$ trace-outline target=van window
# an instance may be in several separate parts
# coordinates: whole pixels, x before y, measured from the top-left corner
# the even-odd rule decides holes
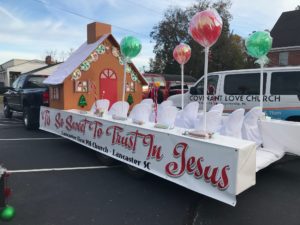
[[[300,71],[297,71],[293,72],[276,72],[272,73],[271,82],[271,86],[270,93],[274,95],[299,95],[300,93]]]
[[[208,82],[207,89],[207,94],[210,95],[214,95],[216,93],[218,81],[219,76],[217,75],[210,75],[212,76],[208,76],[207,84]],[[201,80],[195,87],[198,95],[203,95],[204,91],[204,79],[201,79]]]
[[[248,74],[235,74],[227,75],[225,76],[224,85],[224,93],[230,95],[256,95],[260,94],[260,73],[252,73]],[[263,93],[265,93],[266,82],[266,78],[267,74],[265,72],[264,74],[264,78]]]

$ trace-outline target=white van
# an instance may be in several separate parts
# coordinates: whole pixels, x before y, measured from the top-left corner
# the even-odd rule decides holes
[[[244,108],[248,110],[255,106],[259,106],[260,69],[249,69],[245,70],[237,70],[208,73],[208,109],[214,104],[220,103],[224,104],[224,112],[230,112],[239,108]],[[263,108],[267,115],[275,119],[289,120],[294,121],[300,121],[300,66],[295,67],[280,67],[264,68],[264,103]],[[192,101],[197,101],[200,103],[200,107],[203,107],[203,76],[190,88],[189,92],[185,93],[184,100],[185,105]],[[181,107],[181,95],[180,94],[169,97],[168,99],[173,101],[175,106]]]

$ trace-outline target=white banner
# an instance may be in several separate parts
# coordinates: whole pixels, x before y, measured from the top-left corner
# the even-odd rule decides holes
[[[182,135],[182,130],[178,129],[169,130],[154,128],[154,124],[140,125],[136,125],[128,121],[117,121],[113,120],[109,117],[100,118],[87,114],[83,115],[75,111],[65,111],[42,107],[40,119],[40,129],[62,136],[111,157],[151,173],[175,183],[197,192],[234,206],[236,202],[235,196],[244,190],[255,184],[255,144],[247,141],[216,135],[212,139],[204,140],[194,138]]]

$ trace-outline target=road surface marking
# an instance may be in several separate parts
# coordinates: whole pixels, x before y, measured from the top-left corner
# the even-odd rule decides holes
[[[8,173],[23,173],[40,172],[45,172],[60,171],[64,171],[81,170],[85,170],[98,169],[102,169],[115,168],[120,166],[91,166],[89,167],[73,167],[57,168],[53,168],[37,169],[19,170],[7,170]]]
[[[24,138],[10,139],[11,138],[4,139],[0,139],[0,141],[25,141],[40,140],[54,140],[58,139],[56,140],[62,139],[66,139],[64,138],[58,137],[60,138]]]

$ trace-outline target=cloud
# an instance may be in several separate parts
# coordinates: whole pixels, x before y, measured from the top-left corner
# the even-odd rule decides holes
[[[59,1],[41,0],[46,3],[37,3],[37,0],[25,1],[11,0],[9,1],[0,2],[0,15],[1,19],[0,28],[0,50],[1,56],[0,60],[4,60],[4,52],[8,53],[5,60],[23,56],[24,58],[37,57],[41,55],[47,50],[67,51],[71,48],[77,49],[86,39],[86,26],[91,20],[84,18],[85,16],[96,19],[96,20],[113,24],[113,34],[119,42],[124,35],[133,35],[138,37],[142,41],[143,49],[141,54],[134,60],[139,68],[143,66],[148,66],[149,58],[154,57],[153,50],[154,43],[150,43],[150,39],[149,35],[154,25],[158,24],[163,17],[163,13],[167,8],[176,6],[181,8],[185,8],[197,2],[197,0],[156,0],[146,1],[130,0],[126,1],[114,0],[63,0]],[[233,19],[231,22],[231,28],[236,33],[245,37],[254,30],[271,29],[279,17],[282,11],[292,10],[299,4],[299,0],[292,0],[286,1],[278,0],[268,1],[254,0],[250,1],[232,0],[232,7],[230,11],[233,15]],[[72,11],[83,16],[77,16],[62,10]],[[11,54],[16,53],[15,57]]]
[[[1,15],[9,19],[10,21],[11,19],[14,24],[18,24],[21,23],[21,20],[20,20],[7,10],[4,8],[0,6],[0,15]]]
[[[231,22],[231,28],[237,33],[245,37],[253,31],[255,31],[267,29],[271,30],[280,16],[282,12],[287,11],[294,10],[297,5],[299,4],[299,0],[295,0],[283,1],[281,0],[263,1],[256,0],[248,1],[232,0],[232,7],[230,11],[233,15],[233,19]]]
[[[0,51],[9,50],[9,52],[20,52],[17,55],[27,56],[25,55],[27,54],[31,56],[40,54],[47,49],[58,49],[59,51],[66,50],[79,44],[85,40],[85,33],[80,30],[76,29],[76,26],[67,26],[61,21],[55,21],[49,18],[45,18],[41,20],[23,20],[23,22],[21,18],[15,16],[7,10],[0,6],[0,14],[1,18],[0,29]],[[6,57],[7,61],[11,55],[9,53]]]
[[[11,59],[15,58],[20,59],[27,59],[29,60],[36,59],[40,58],[38,57],[40,56],[34,53],[23,52],[17,51],[0,51],[0,62],[4,62],[3,63],[10,60]]]

